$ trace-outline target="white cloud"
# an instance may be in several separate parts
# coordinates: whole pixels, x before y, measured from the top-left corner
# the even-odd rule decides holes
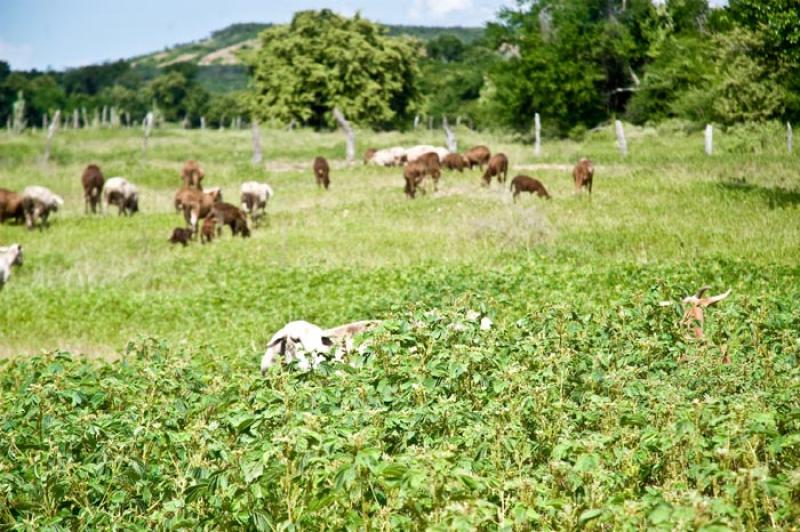
[[[0,39],[0,60],[6,61],[10,64],[12,69],[17,70],[26,70],[34,67],[33,60],[33,47],[28,44],[13,44]]]
[[[472,0],[414,0],[409,12],[409,17],[415,20],[424,20],[429,18],[440,19],[449,14],[461,11],[473,10],[473,4]]]

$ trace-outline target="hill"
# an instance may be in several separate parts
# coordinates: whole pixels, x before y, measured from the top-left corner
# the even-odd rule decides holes
[[[140,68],[161,68],[178,63],[194,63],[199,67],[198,78],[203,87],[213,92],[224,92],[241,89],[245,86],[247,79],[246,67],[240,61],[237,52],[258,46],[258,34],[272,25],[267,23],[237,23],[212,33],[209,37],[193,42],[174,45],[161,51],[135,57],[130,60],[132,66]],[[426,42],[442,35],[454,35],[466,43],[474,42],[483,36],[483,29],[471,27],[441,27],[386,25],[388,34],[394,36],[410,36]]]

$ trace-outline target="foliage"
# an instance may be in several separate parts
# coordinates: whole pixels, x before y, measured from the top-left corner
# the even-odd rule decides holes
[[[337,105],[348,119],[360,124],[376,127],[387,127],[404,119],[414,110],[418,100],[417,86],[416,45],[405,39],[385,37],[381,28],[357,15],[350,20],[328,10],[297,12],[289,25],[272,27],[261,34],[262,48],[249,57],[253,75],[253,112],[263,120],[274,119],[297,122],[319,128],[333,124],[331,110]]]

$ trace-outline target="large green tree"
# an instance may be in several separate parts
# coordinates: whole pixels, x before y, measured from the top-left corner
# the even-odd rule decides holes
[[[415,109],[419,100],[417,88],[419,44],[408,39],[388,37],[382,28],[358,15],[347,19],[328,10],[297,12],[290,24],[272,27],[261,33],[261,49],[247,58],[252,70],[252,95],[250,101],[254,114],[263,120],[272,119],[297,122],[315,127],[332,125],[331,111],[337,105],[348,118],[356,123],[378,128],[391,127],[406,119]]]
[[[500,118],[504,123],[519,129],[529,129],[534,112],[539,112],[550,127],[564,133],[575,125],[594,126],[612,114],[622,112],[647,60],[647,52],[656,8],[650,0],[518,0],[519,9],[502,11],[499,24],[489,25],[489,35],[499,46],[504,45],[509,59],[496,65],[491,76],[496,89],[494,97]]]

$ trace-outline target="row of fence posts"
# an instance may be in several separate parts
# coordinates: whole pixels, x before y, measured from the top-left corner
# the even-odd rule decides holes
[[[346,140],[346,157],[349,164],[355,160],[355,132],[339,108],[335,108],[333,112],[334,117]],[[61,111],[57,109],[51,120],[44,114],[42,127],[47,133],[44,159],[46,163],[50,158],[52,139],[59,128],[69,124],[68,118],[62,121]],[[258,165],[263,159],[260,128],[257,119],[251,119],[253,151],[252,162]],[[126,112],[119,113],[115,108],[104,107],[99,122],[101,124],[109,124],[113,127],[119,127],[121,117],[125,115],[125,122],[130,124],[130,115]],[[19,99],[14,105],[8,129],[17,132],[24,130],[24,100]],[[142,122],[143,136],[142,156],[146,159],[149,139],[155,123],[154,111],[149,111]],[[614,125],[617,147],[623,157],[628,156],[628,146],[623,125],[620,120],[615,120]],[[442,122],[447,149],[452,152],[456,152],[458,147],[455,131],[450,127],[447,117],[443,115]],[[534,114],[534,155],[538,158],[542,154],[541,121],[539,113]],[[713,126],[709,123],[704,130],[704,147],[706,155],[713,156]],[[786,144],[789,155],[793,152],[793,132],[791,123],[786,123]],[[242,119],[238,116],[230,120],[231,128],[242,129]],[[78,110],[74,109],[72,117],[73,128],[81,127]],[[83,123],[87,125],[85,108],[81,108]],[[200,120],[201,129],[205,129],[206,121],[203,115]],[[414,119],[414,128],[419,125],[420,118],[418,114]],[[188,128],[188,119],[184,118],[182,124],[183,128]],[[94,124],[98,123],[98,111],[96,109]],[[461,124],[461,117],[457,118],[457,126]],[[289,131],[294,128],[294,122],[289,127]],[[429,124],[432,124],[432,117],[429,117]]]

